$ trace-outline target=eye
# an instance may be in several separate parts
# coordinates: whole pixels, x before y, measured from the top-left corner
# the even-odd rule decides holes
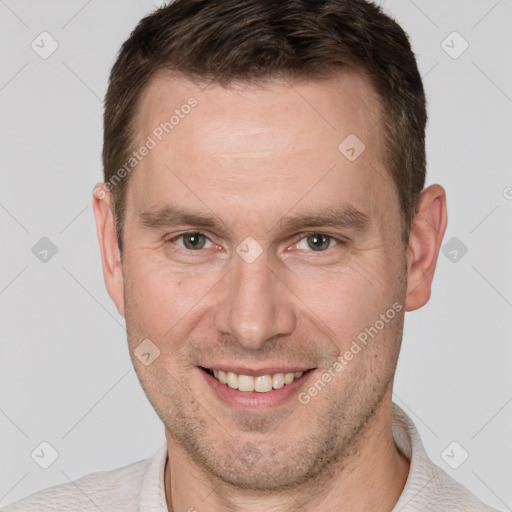
[[[329,235],[321,233],[309,233],[305,236],[297,243],[295,247],[299,249],[312,250],[318,252],[323,252],[340,243],[335,239]]]
[[[211,241],[203,234],[199,232],[187,232],[179,235],[171,239],[171,241],[175,242],[186,249],[194,251],[212,247],[213,245]],[[181,243],[179,242],[181,239]]]

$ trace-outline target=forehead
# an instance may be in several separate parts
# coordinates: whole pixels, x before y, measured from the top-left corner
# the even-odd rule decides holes
[[[202,146],[206,143],[226,146],[230,154],[243,153],[247,147],[260,151],[287,150],[281,146],[287,133],[289,143],[295,137],[306,134],[312,145],[317,142],[317,138],[311,139],[311,135],[318,135],[328,144],[332,142],[337,148],[336,142],[350,129],[370,143],[379,130],[372,130],[380,118],[380,105],[376,93],[366,78],[352,70],[347,70],[320,81],[301,81],[271,79],[259,83],[237,82],[225,87],[215,84],[202,87],[186,79],[181,79],[161,72],[152,79],[142,95],[136,123],[138,136],[147,134],[186,104],[189,98],[194,97],[197,101],[198,106],[186,124],[194,130],[173,130],[172,138],[181,143],[185,137],[192,142],[190,137],[194,135],[201,138]],[[201,132],[200,128],[207,123],[209,129],[222,123],[223,133],[216,131]],[[272,132],[277,130],[283,139],[279,140],[272,136]],[[235,123],[232,130],[227,130],[229,123]],[[299,126],[295,123],[299,120],[304,122]],[[233,135],[227,140],[226,135]]]
[[[384,196],[394,194],[394,188],[384,166],[379,104],[375,91],[364,77],[354,71],[345,71],[329,79],[317,82],[274,80],[259,84],[239,83],[224,87],[215,84],[202,88],[190,81],[160,74],[151,81],[140,101],[136,123],[137,146],[145,144],[150,136],[156,145],[139,164],[131,179],[137,186],[129,186],[129,202],[134,199],[138,209],[148,209],[184,199],[217,205],[220,209],[236,202],[242,212],[257,203],[270,206],[266,213],[283,214],[274,208],[276,201],[288,206],[308,192],[302,203],[323,203],[332,206],[337,196],[343,196],[343,200],[366,204],[378,192]]]

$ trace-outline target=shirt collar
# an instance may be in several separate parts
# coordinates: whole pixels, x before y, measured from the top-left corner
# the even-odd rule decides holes
[[[395,445],[400,452],[409,460],[410,464],[409,474],[402,492],[392,512],[406,512],[409,510],[417,510],[418,504],[424,500],[429,491],[428,486],[441,474],[441,470],[437,466],[432,463],[425,450],[422,443],[418,432],[415,426],[407,414],[397,405],[393,402],[392,415],[392,432]]]
[[[151,460],[144,476],[140,491],[138,508],[139,512],[168,512],[165,494],[164,475],[165,466],[168,456],[167,443],[164,443],[158,450]]]

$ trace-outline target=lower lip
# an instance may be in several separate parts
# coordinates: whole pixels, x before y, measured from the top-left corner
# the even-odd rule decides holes
[[[292,383],[284,385],[283,387],[266,392],[245,392],[234,389],[219,381],[202,369],[198,368],[206,382],[223,402],[237,409],[254,411],[255,410],[265,410],[279,407],[283,405],[298,393],[299,389],[304,386],[314,372],[314,370],[310,370],[304,373],[299,379],[295,379]]]

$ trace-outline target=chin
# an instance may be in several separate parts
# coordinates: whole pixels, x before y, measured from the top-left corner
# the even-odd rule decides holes
[[[222,445],[208,441],[204,438],[186,446],[182,445],[194,461],[204,470],[216,479],[236,489],[241,490],[259,492],[274,492],[291,490],[318,476],[325,469],[337,458],[335,446],[330,442],[320,443],[317,436],[313,436],[309,439],[296,440],[292,443],[284,444],[280,435],[274,444],[267,440],[267,444],[248,441],[231,439]]]
[[[296,461],[289,461],[285,464],[281,464],[277,467],[274,458],[264,460],[259,460],[253,464],[249,464],[249,459],[246,460],[244,464],[237,464],[238,467],[217,465],[210,467],[211,471],[218,479],[235,488],[241,490],[248,490],[258,492],[271,492],[282,491],[296,487],[308,479],[309,472],[297,465]]]

